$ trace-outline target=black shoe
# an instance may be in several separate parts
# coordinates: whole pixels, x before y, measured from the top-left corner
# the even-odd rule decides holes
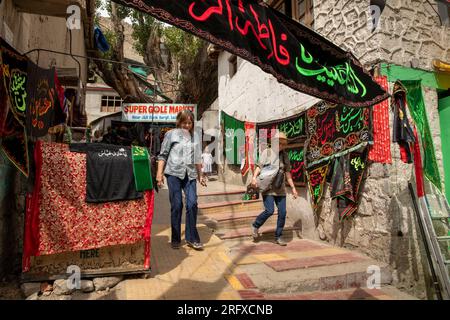
[[[181,245],[181,243],[172,242],[171,245],[172,249],[180,249]]]
[[[203,244],[198,242],[191,243],[191,242],[186,241],[187,245],[192,248],[196,250],[203,250]]]

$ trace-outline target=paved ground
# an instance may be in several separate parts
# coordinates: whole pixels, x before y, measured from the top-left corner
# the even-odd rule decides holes
[[[359,299],[416,299],[403,293],[389,285],[391,279],[385,266],[357,252],[335,247],[319,242],[296,238],[291,239],[287,247],[281,247],[269,241],[253,242],[247,238],[243,238],[224,241],[220,239],[205,225],[199,225],[200,236],[205,245],[204,251],[196,251],[184,245],[180,250],[170,249],[170,210],[167,190],[163,190],[156,196],[154,221],[152,232],[152,276],[147,279],[133,279],[122,281],[108,298],[117,299],[224,300],[285,299],[306,300],[332,299],[336,300]],[[382,271],[382,289],[366,289],[368,275],[366,271],[369,265],[379,265]],[[211,182],[207,189],[199,187],[199,193],[223,191],[225,186],[217,182]],[[226,186],[226,192],[243,188],[238,186]]]

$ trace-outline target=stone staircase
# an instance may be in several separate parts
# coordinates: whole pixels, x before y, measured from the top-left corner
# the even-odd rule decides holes
[[[292,239],[286,247],[280,247],[273,243],[269,242],[254,243],[248,240],[229,242],[230,250],[229,256],[235,267],[234,274],[239,278],[248,279],[241,282],[242,286],[240,292],[242,298],[250,300],[258,299],[277,300],[275,299],[300,300],[402,300],[418,299],[399,290],[392,286],[393,279],[388,265],[372,259],[358,252],[342,248],[334,247],[325,243],[304,239]],[[369,271],[375,266],[380,270],[380,285],[374,288],[367,288],[371,283],[370,278],[373,273]]]
[[[277,218],[276,211],[260,229],[260,242],[253,242],[250,225],[264,209],[262,200],[242,201],[245,190],[235,186],[219,185],[214,189],[198,194],[198,205],[199,211],[198,222],[207,225],[224,243],[230,249],[225,260],[232,266],[229,270],[230,274],[226,276],[228,281],[244,300],[272,300],[281,299],[292,300],[401,300],[418,299],[392,287],[393,278],[389,266],[354,250],[336,247],[324,242],[302,239],[299,235],[301,230],[290,221],[288,213],[282,238],[289,244],[283,248],[273,242]],[[374,266],[379,269],[381,280],[380,287],[368,288],[371,270]]]
[[[255,219],[264,209],[263,203],[262,199],[256,200],[242,200],[245,193],[245,189],[198,193],[198,205],[199,211],[198,222],[206,225],[211,228],[216,235],[223,240],[246,238],[251,239],[251,224]],[[277,214],[276,209],[274,215],[268,219],[264,225],[260,228],[261,240],[274,238],[277,220]],[[283,238],[287,240],[298,237],[300,228],[295,226],[287,217],[283,233]]]

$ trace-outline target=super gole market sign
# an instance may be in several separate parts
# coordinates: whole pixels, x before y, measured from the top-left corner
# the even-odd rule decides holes
[[[197,105],[193,104],[152,104],[130,103],[131,104],[124,103],[122,109],[122,121],[131,122],[152,122],[175,123],[177,115],[179,112],[187,109],[193,112],[196,117]]]

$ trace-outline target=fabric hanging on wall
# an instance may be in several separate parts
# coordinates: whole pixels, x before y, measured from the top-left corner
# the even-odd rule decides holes
[[[292,19],[260,0],[232,1],[178,1],[156,0],[113,0],[123,5],[132,7],[165,22],[213,43],[227,51],[253,63],[272,75],[280,82],[294,89],[325,100],[343,104],[353,107],[367,107],[383,101],[389,95],[372,78],[370,74],[355,57],[304,25]]]
[[[438,189],[442,191],[441,179],[436,157],[435,149],[429,124],[424,100],[422,92],[421,81],[402,81],[402,83],[405,87],[407,92],[407,104],[419,132],[424,149],[424,171],[425,175]]]
[[[2,103],[0,115],[0,137],[2,137],[1,146],[6,156],[11,162],[24,176],[28,177],[30,168],[26,127],[26,119],[27,101],[28,97],[26,89],[27,83],[27,69],[28,61],[27,57],[20,55],[15,49],[10,46],[2,39],[0,39],[1,69],[2,69],[0,83],[1,88],[0,91],[0,103]]]
[[[29,97],[27,120],[27,129],[30,136],[37,137],[42,137],[47,135],[49,128],[55,125],[55,101],[59,105],[59,100],[58,95],[55,89],[55,69],[43,69],[30,61],[28,68],[28,78],[27,89]]]
[[[225,154],[228,164],[240,164],[241,160],[239,154],[240,150],[245,147],[245,123],[232,117],[223,112],[221,117],[224,129],[225,141]]]
[[[9,111],[8,96],[8,94],[4,85],[3,82],[4,77],[3,72],[2,53],[2,49],[0,45],[0,138],[2,138],[6,133],[6,122]]]
[[[358,210],[359,198],[360,190],[367,171],[367,148],[364,148],[364,150],[356,151],[350,153],[342,156],[336,159],[333,170],[333,174],[331,184],[331,198],[337,200],[337,204],[340,220],[350,217],[353,214]]]
[[[412,155],[413,151],[413,145],[415,141],[414,135],[408,115],[406,108],[406,90],[402,83],[398,81],[394,84],[393,96],[392,99],[393,100],[392,105],[394,114],[393,135],[393,142],[399,143],[401,155],[401,160],[406,163],[412,163],[413,161]]]
[[[75,152],[86,152],[87,156],[86,191],[86,201],[90,203],[97,203],[127,200],[132,200],[142,198],[143,194],[137,191],[133,170],[133,164],[131,151],[131,147],[122,146],[97,143],[79,143],[70,145],[70,151]]]
[[[424,196],[425,194],[423,175],[422,156],[421,155],[419,139],[416,128],[414,126],[414,134],[416,141],[414,145],[414,157],[415,171],[416,185],[417,195],[419,198]]]
[[[330,166],[330,162],[326,162],[325,164],[322,164],[315,167],[307,170],[307,174],[308,184],[311,196],[312,202],[312,206],[315,212],[318,207],[319,203],[323,196],[326,183],[326,179]]]
[[[254,173],[255,163],[255,155],[256,127],[256,123],[245,122],[245,157],[244,161],[241,165],[241,173],[244,177],[250,170]]]
[[[390,101],[386,100],[373,107],[373,140],[374,142],[370,149],[368,159],[375,162],[387,164],[392,164],[392,160],[390,138],[390,131],[389,108],[389,102]],[[386,75],[381,77],[375,77],[375,80],[382,86],[384,90],[388,91],[388,84]]]
[[[311,167],[361,148],[372,142],[372,128],[370,108],[351,108],[341,105],[333,105],[325,102],[321,102],[307,111],[307,129],[308,137],[305,148],[306,152],[306,163],[307,169]]]
[[[3,71],[3,80],[5,89],[8,93],[11,108],[10,110],[21,124],[25,126],[26,120],[28,98],[27,85],[28,81],[27,68],[30,61],[27,57],[20,54],[13,48],[6,43],[2,38],[1,40],[2,63]]]
[[[68,146],[64,144],[47,143],[38,141],[36,146],[37,164],[41,163],[40,169],[36,173],[36,180],[40,183],[34,188],[33,196],[36,201],[28,205],[24,242],[24,270],[28,269],[26,264],[30,256],[46,255],[78,251],[116,245],[133,244],[146,239],[146,246],[148,250],[153,212],[153,191],[147,191],[145,197],[135,200],[96,204],[86,203],[85,199],[86,189],[86,154],[70,152]],[[146,251],[146,260],[149,261],[149,255]]]
[[[136,186],[136,190],[139,191],[152,190],[153,186],[152,175],[150,163],[150,157],[147,148],[135,146],[132,146],[133,171]]]

